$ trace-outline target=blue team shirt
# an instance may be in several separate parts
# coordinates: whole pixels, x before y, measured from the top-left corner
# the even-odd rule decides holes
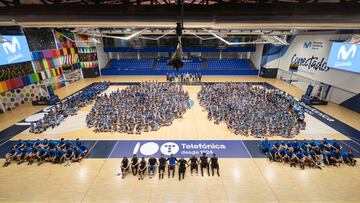
[[[73,152],[73,150],[66,150],[66,155],[71,155]]]
[[[80,148],[78,151],[74,150],[74,154],[76,157],[80,155],[81,156],[83,156],[83,152]]]
[[[176,158],[174,157],[170,157],[168,158],[169,162],[169,165],[175,165],[176,163]]]
[[[55,141],[53,141],[49,143],[49,147],[52,149],[56,147],[57,146],[57,142]]]
[[[271,142],[265,140],[261,141],[261,146],[266,149],[269,149],[270,147],[270,143]]]
[[[87,146],[85,145],[83,145],[78,148],[82,150],[82,151],[86,151],[87,150]]]
[[[335,141],[332,145],[337,149],[340,149],[340,145],[336,142]]]

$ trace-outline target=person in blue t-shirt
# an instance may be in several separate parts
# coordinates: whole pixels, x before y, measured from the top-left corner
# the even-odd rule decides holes
[[[73,159],[71,159],[75,162],[80,162],[84,156],[84,154],[82,150],[80,149],[78,148],[80,147],[75,147]]]
[[[26,152],[28,148],[26,144],[22,149],[20,149],[18,154],[17,155],[16,160],[17,158],[17,163],[18,165],[24,162],[24,157],[25,159]]]
[[[70,161],[71,161],[74,155],[73,149],[71,147],[69,148],[63,151],[65,151],[65,152],[62,158],[64,162],[65,161],[66,162],[65,166],[66,166],[70,165]]]
[[[77,138],[75,142],[75,146],[78,147],[82,146],[82,143],[81,143],[79,138]]]
[[[314,139],[313,138],[309,144],[310,146],[309,147],[313,150],[314,150],[318,147]]]
[[[16,149],[20,149],[24,147],[26,144],[27,143],[21,140],[23,139],[19,139],[15,145],[14,145]]]
[[[337,139],[333,139],[332,144],[332,149],[335,150],[341,150],[342,148],[342,146],[335,140]]]
[[[33,161],[34,157],[33,158],[32,151],[33,151],[31,147],[26,147],[23,152],[24,154],[24,156],[22,160],[24,161],[28,161],[28,165],[31,165]]]
[[[31,147],[36,148],[38,148],[39,147],[41,143],[40,139],[37,139],[33,144]]]
[[[64,149],[66,144],[66,140],[65,142],[64,138],[61,138],[61,139],[57,145],[57,148]]]
[[[85,158],[89,152],[87,146],[84,144],[83,144],[78,148],[81,149],[83,152]]]
[[[71,142],[68,140],[66,140],[65,145],[65,149],[73,148],[73,146],[72,142]]]
[[[41,140],[41,144],[39,146],[40,148],[45,149],[49,147],[49,143],[48,139],[45,138],[42,142]]]
[[[265,140],[262,140],[259,146],[263,147],[262,148],[263,153],[268,154],[270,149],[270,143],[266,137]]]
[[[36,157],[38,161],[38,165],[41,165],[46,159],[48,155],[47,151],[45,150],[47,149],[41,149],[40,147],[35,149],[37,149],[37,152]]]
[[[16,160],[17,159],[17,155],[21,153],[16,147],[17,146],[13,146],[11,150],[5,155],[5,162],[3,166],[3,167],[7,167],[11,162],[12,160]],[[21,139],[20,142],[22,145]]]
[[[170,178],[170,171],[172,171],[172,177],[174,177],[175,173],[175,168],[177,160],[176,157],[173,156],[175,155],[171,154],[169,158],[166,160],[169,162],[168,167],[168,178]]]
[[[276,147],[274,146],[273,146],[268,155],[269,160],[272,161],[276,161],[277,151]]]
[[[298,161],[301,169],[305,169],[304,168],[305,159],[304,152],[300,151],[295,155],[298,157]]]
[[[55,149],[56,148],[58,144],[57,141],[50,140],[48,145],[50,149]]]
[[[342,162],[343,162],[342,155],[339,149],[335,149],[337,150],[332,150],[332,154],[335,160],[336,164],[338,164],[339,167]]]
[[[60,163],[64,160],[62,158],[64,154],[64,151],[61,149],[59,148],[55,150],[54,157],[52,161],[54,163]]]
[[[347,151],[349,152],[343,152],[342,157],[345,163],[349,165],[350,166],[355,166],[357,161],[357,160],[354,159],[354,156],[351,150]]]
[[[297,163],[299,163],[299,159],[297,155],[297,153],[293,152],[291,157],[290,160],[290,167],[294,167],[292,166],[296,167]]]

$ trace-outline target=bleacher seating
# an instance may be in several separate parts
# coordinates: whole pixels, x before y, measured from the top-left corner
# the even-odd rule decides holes
[[[203,67],[202,66],[200,58],[196,57],[197,58],[190,59],[192,60],[188,59],[183,60],[184,64],[182,71],[183,70],[199,70]],[[164,58],[160,58],[157,63],[157,69],[160,70],[170,70],[173,68],[169,65],[167,65],[167,61],[170,59]]]
[[[210,69],[251,69],[253,68],[249,60],[247,59],[232,59],[216,60],[210,59],[212,60],[206,60],[207,68]]]
[[[172,67],[169,65],[168,66],[166,61],[158,61],[157,65],[157,69],[160,70],[171,70]]]
[[[143,59],[139,60],[133,59],[123,59],[119,60],[112,60],[110,66],[109,64],[109,69],[122,69],[126,70],[137,69],[151,69],[154,61],[153,59]]]
[[[191,59],[183,59],[184,67],[178,72],[185,73],[200,73],[204,75],[258,75],[258,70],[254,68],[250,60],[244,59],[233,59],[215,60],[211,59],[202,61],[200,58],[193,58]],[[139,60],[135,59],[131,59],[111,60],[107,66],[109,68],[102,69],[101,72],[102,75],[163,75],[172,71],[174,71],[171,66],[167,65],[169,58],[163,57],[156,61],[153,59],[143,59]]]

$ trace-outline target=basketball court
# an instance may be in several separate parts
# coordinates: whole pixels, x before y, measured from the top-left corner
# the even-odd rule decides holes
[[[33,140],[46,138],[55,140],[63,137],[70,140],[78,138],[85,141],[90,148],[90,156],[80,163],[73,163],[69,168],[62,165],[45,164],[38,166],[17,165],[13,164],[6,168],[1,168],[1,201],[32,202],[177,202],[181,201],[190,202],[341,202],[356,202],[359,197],[357,190],[359,183],[359,166],[326,167],[322,170],[310,169],[303,170],[291,168],[280,163],[270,163],[258,149],[259,140],[252,137],[238,136],[229,132],[225,125],[216,125],[207,120],[206,114],[199,105],[196,94],[201,86],[190,85],[183,88],[190,92],[190,97],[195,103],[185,114],[183,119],[174,121],[172,126],[162,128],[156,132],[144,133],[140,135],[132,135],[116,133],[95,133],[86,127],[83,121],[91,106],[83,107],[76,116],[70,117],[59,126],[42,134],[29,134],[27,129],[1,144],[1,153],[6,148],[13,145],[16,139],[29,139]],[[124,179],[117,175],[122,156],[131,156],[137,143],[143,145],[151,142],[161,145],[165,142],[175,142],[179,144],[224,144],[227,148],[224,153],[219,151],[220,157],[221,177],[211,177],[191,176],[187,173],[184,181],[179,182],[176,177],[162,180],[156,178],[140,181],[130,175]],[[357,141],[351,139],[334,128],[310,115],[306,115],[307,123],[311,123],[306,130],[301,132],[297,139],[314,139],[319,140],[325,137],[329,139],[338,139],[345,148],[350,148],[359,156],[360,147]],[[94,78],[72,84],[71,88],[55,91],[63,98],[93,82],[104,80],[118,83],[109,87],[107,93],[127,86],[120,83],[137,82],[145,80],[153,80],[164,81],[163,77],[111,77]],[[300,91],[292,86],[276,79],[263,79],[256,77],[240,77],[209,76],[204,77],[204,81],[212,81],[223,82],[227,81],[242,82],[265,82],[296,96]],[[340,123],[344,115],[355,118],[351,124],[357,126],[356,118],[360,115],[344,111],[332,116]],[[10,113],[28,113],[26,107],[21,107]],[[331,106],[321,109],[324,113],[332,111]],[[280,137],[272,137],[278,140],[285,139]],[[179,156],[189,157],[183,150],[184,154]]]

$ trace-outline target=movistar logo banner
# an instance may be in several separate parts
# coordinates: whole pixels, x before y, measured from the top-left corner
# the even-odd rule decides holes
[[[354,45],[350,45],[352,46],[347,50],[345,46],[346,45],[342,45],[339,50],[338,53],[337,59],[340,60],[348,60],[351,55],[351,58],[354,58],[357,50],[355,43]]]
[[[303,48],[307,49],[311,49],[309,48],[316,50],[323,48],[323,45],[324,43],[320,41],[306,41],[305,43],[304,41]]]
[[[27,42],[25,36],[2,36],[3,41],[0,45],[0,65],[3,65],[28,61],[32,60],[31,54],[29,50]]]
[[[360,73],[360,45],[345,43],[333,43],[330,52],[328,59],[328,66],[331,67],[338,69],[343,70]]]
[[[6,53],[9,54],[9,52],[11,53],[15,53],[17,49],[19,50],[21,49],[20,44],[17,38],[13,37],[11,42],[6,41],[6,42],[3,43],[3,48]]]

